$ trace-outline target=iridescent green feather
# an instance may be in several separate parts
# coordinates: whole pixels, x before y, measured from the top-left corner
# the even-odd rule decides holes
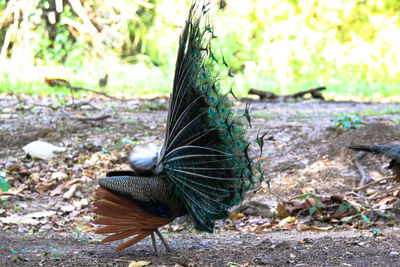
[[[197,2],[191,6],[188,19],[180,39],[177,58],[173,92],[171,96],[167,123],[166,138],[158,162],[160,172],[165,172],[170,182],[169,190],[173,197],[182,200],[187,210],[193,218],[198,229],[212,232],[215,220],[228,218],[229,214],[229,208],[237,204],[243,199],[245,194],[254,184],[254,165],[251,159],[249,143],[245,136],[246,122],[242,116],[234,115],[233,104],[220,88],[220,75],[218,71],[218,61],[211,50],[210,42],[215,36],[207,17],[208,5]],[[250,122],[247,107],[245,119]],[[224,57],[222,65],[227,65]],[[232,90],[228,91],[233,95]]]

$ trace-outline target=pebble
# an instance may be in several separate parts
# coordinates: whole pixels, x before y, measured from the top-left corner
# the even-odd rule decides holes
[[[279,242],[272,246],[271,247],[271,248],[276,249],[286,249],[290,247],[290,243],[287,241],[281,241],[283,242]]]
[[[276,263],[277,262],[273,259],[267,256],[263,256],[263,257],[256,258],[255,261],[258,265],[275,265]]]

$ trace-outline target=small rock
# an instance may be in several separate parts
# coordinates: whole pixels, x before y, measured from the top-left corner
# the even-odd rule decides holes
[[[1,114],[2,119],[6,120],[11,118],[12,116],[12,114],[3,114],[5,113]]]
[[[314,242],[314,240],[310,238],[306,238],[308,237],[304,238],[301,242],[301,243],[305,243],[309,244]]]
[[[261,216],[265,218],[269,218],[273,216],[268,205],[260,202],[252,201],[247,202],[241,205],[237,208],[235,210],[233,213],[241,213],[247,216]]]
[[[51,178],[54,180],[63,180],[67,178],[69,176],[66,173],[60,171],[52,173]]]
[[[274,260],[266,256],[261,257],[257,258],[256,257],[255,261],[257,265],[274,265],[277,263]]]
[[[32,157],[38,158],[46,160],[49,160],[54,157],[54,153],[57,152],[63,152],[67,149],[63,147],[58,147],[46,142],[40,141],[35,141],[28,144],[23,147],[23,150]]]
[[[394,218],[395,219],[399,219],[400,217],[400,200],[396,200],[392,205],[392,215]]]
[[[281,242],[280,242],[272,246],[271,248],[276,249],[285,249],[290,248],[290,243],[287,241],[283,241]]]
[[[74,210],[75,210],[75,206],[71,205],[64,205],[66,206],[62,206],[61,209],[63,212],[70,212]]]

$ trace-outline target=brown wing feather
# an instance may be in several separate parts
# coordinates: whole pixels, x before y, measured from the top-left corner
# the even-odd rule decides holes
[[[119,240],[133,236],[133,238],[123,243],[114,250],[121,250],[135,244],[152,233],[160,227],[169,223],[172,220],[168,218],[162,218],[146,212],[139,206],[133,202],[106,189],[99,186],[99,190],[94,195],[101,199],[93,203],[96,208],[92,211],[100,216],[93,221],[93,223],[98,224],[105,225],[105,226],[96,230],[95,233],[102,234],[112,234],[101,241],[104,242],[109,242]]]
[[[124,249],[137,243],[152,233],[153,232],[143,232],[137,235],[132,239],[131,239],[115,248],[115,251],[118,251]]]

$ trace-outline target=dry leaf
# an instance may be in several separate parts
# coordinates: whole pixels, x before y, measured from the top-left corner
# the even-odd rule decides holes
[[[35,225],[39,224],[39,221],[30,217],[26,216],[27,215],[23,216],[13,215],[12,216],[4,217],[0,217],[0,221],[5,224],[26,224]]]
[[[86,119],[87,117],[87,115],[82,113],[77,113],[79,114],[74,114],[74,117],[78,119]]]
[[[93,178],[93,173],[92,169],[90,169],[86,170],[83,174],[85,176],[90,177],[88,178]]]
[[[68,178],[68,175],[66,173],[62,172],[58,171],[60,172],[56,172],[52,173],[51,178],[57,180],[62,180]]]
[[[147,261],[131,261],[128,266],[129,267],[139,267],[146,266],[151,264],[151,262]]]
[[[292,223],[295,223],[296,222],[296,218],[297,217],[289,216],[283,219],[279,222],[279,226],[282,227]]]
[[[315,192],[317,191],[313,188],[308,186],[304,187],[301,189],[302,194],[306,194],[308,193]]]
[[[184,229],[183,225],[179,224],[174,224],[176,225],[173,225],[170,227],[173,232],[178,232],[183,230]]]
[[[244,217],[244,214],[242,213],[235,213],[237,214],[232,214],[230,217],[231,220],[240,219]]]
[[[74,193],[78,185],[79,184],[73,184],[68,191],[64,193],[63,198],[66,199],[70,199]]]
[[[272,226],[272,224],[270,223],[264,223],[264,224],[256,226],[253,230],[253,232],[261,232],[268,228],[271,228]]]
[[[333,229],[333,226],[320,227],[318,226],[312,226],[312,230],[323,231],[327,231]]]
[[[55,189],[51,191],[50,196],[53,196],[62,194],[63,190],[65,186],[64,184],[60,184],[60,185],[55,188]]]
[[[7,171],[11,172],[16,171],[20,169],[20,166],[16,164],[11,164],[7,169]]]
[[[287,210],[283,205],[284,204],[280,203],[277,206],[276,211],[277,209],[277,216],[281,218],[285,218],[289,216],[290,214]]]
[[[38,182],[40,179],[40,174],[38,173],[32,173],[29,177],[29,179],[35,182]]]
[[[39,211],[37,212],[30,213],[26,215],[27,217],[36,218],[50,217],[55,214],[57,213],[54,211]]]
[[[72,186],[73,185],[79,182],[83,182],[82,181],[81,179],[76,178],[72,180],[71,180],[66,183],[65,182],[65,187],[68,189],[70,189]]]
[[[36,192],[37,190],[40,194],[41,193],[48,190],[53,187],[56,183],[54,180],[52,181],[40,182],[35,186]]]

